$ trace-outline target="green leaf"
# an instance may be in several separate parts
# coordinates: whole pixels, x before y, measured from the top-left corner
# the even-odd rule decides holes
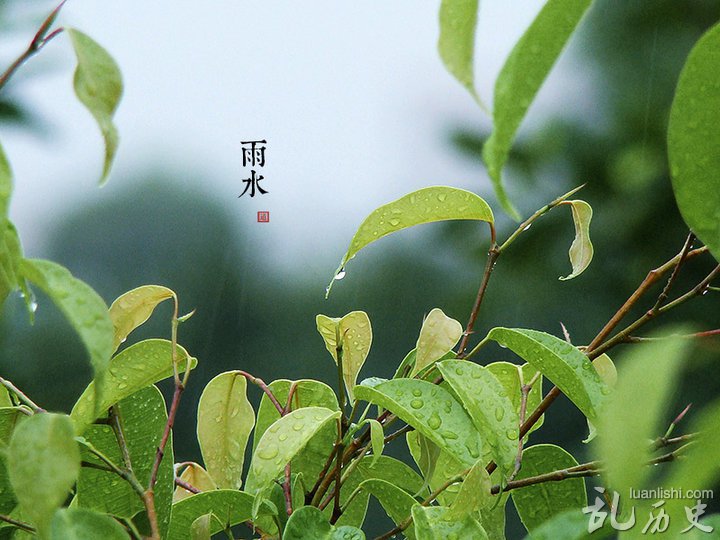
[[[521,329],[495,328],[488,333],[488,338],[511,350],[541,372],[552,382],[591,420],[595,419],[610,389],[600,378],[587,357],[574,346],[552,335],[533,330]]]
[[[198,403],[197,432],[198,440],[207,470],[220,488],[237,489],[241,488],[245,448],[255,423],[254,411],[247,397],[247,380],[240,371],[230,371],[221,374],[212,379],[205,388]]]
[[[185,467],[178,478],[203,492],[219,489],[214,480],[202,466],[194,462],[187,462]],[[173,504],[194,495],[194,493],[186,490],[181,486],[177,486],[173,495]]]
[[[594,450],[597,457],[605,462],[607,483],[622,496],[627,497],[630,488],[641,489],[652,471],[645,465],[650,456],[650,441],[655,439],[665,431],[662,425],[664,412],[669,398],[675,390],[683,360],[688,351],[688,341],[680,339],[664,339],[635,345],[624,358],[619,369],[617,385],[601,417],[595,422],[598,432]]]
[[[310,440],[323,426],[336,420],[340,417],[340,412],[321,407],[309,407],[293,411],[275,422],[261,437],[254,452],[248,480],[248,490],[254,492],[262,488],[280,475],[286,464],[292,460],[307,444]]]
[[[105,379],[102,384],[101,399],[99,405],[95,407],[95,382],[91,382],[77,401],[71,413],[77,432],[81,435],[86,427],[100,415],[95,412],[101,413],[114,404],[140,390],[173,375],[171,341],[157,339],[149,339],[129,347],[111,359]],[[192,370],[197,364],[196,358],[190,356],[184,348],[177,344],[177,352],[179,371],[183,372],[188,361]]]
[[[133,471],[141,484],[145,486],[149,484],[152,467],[155,459],[158,445],[162,437],[167,420],[166,406],[162,395],[156,387],[149,386],[120,401],[115,408],[121,424]],[[84,466],[79,476],[77,502],[79,506],[122,517],[130,518],[145,508],[142,501],[130,485],[113,473]],[[167,530],[170,516],[174,484],[172,434],[158,471],[158,477],[155,489],[155,504],[161,533]],[[120,467],[126,467],[115,433],[109,424],[93,424],[85,432],[84,439]],[[100,460],[82,448],[82,460],[101,465]]]
[[[109,315],[114,327],[114,351],[123,342],[132,331],[148,320],[157,305],[167,299],[175,297],[175,293],[166,287],[154,285],[145,285],[124,293],[113,302],[109,309]]]
[[[211,521],[214,517],[210,512],[194,520],[191,526],[190,534],[191,540],[211,540]]]
[[[384,448],[384,432],[381,424],[376,419],[367,419],[357,426],[359,428],[365,424],[369,425],[370,433],[371,446],[373,454],[373,460],[376,461],[382,455]]]
[[[77,59],[77,65],[74,75],[74,90],[80,102],[86,107],[96,120],[105,141],[105,156],[103,170],[100,180],[101,185],[105,182],[115,156],[119,139],[116,128],[113,122],[113,116],[122,95],[123,89],[121,73],[116,63],[106,50],[87,35],[71,27],[68,31]]]
[[[19,275],[20,271],[20,264],[23,259],[23,251],[17,231],[14,225],[7,219],[0,217],[0,306],[10,293],[20,288],[25,299],[26,307],[30,316],[31,324],[34,320],[34,314],[36,307],[33,296],[30,290],[26,279]]]
[[[10,481],[19,503],[27,515],[42,533],[48,530],[53,513],[66,499],[80,472],[80,454],[74,435],[72,422],[66,415],[47,413],[34,415],[21,423],[15,429],[8,448],[7,462]]]
[[[441,448],[447,451],[468,468],[480,457],[482,445],[480,437],[470,418],[460,405],[447,390],[426,381],[410,379],[398,379],[384,382],[374,387],[358,386],[355,391],[358,398],[373,403],[394,413],[405,422],[427,437]]]
[[[253,497],[247,493],[235,490],[217,490],[210,492],[204,492],[183,500],[173,505],[172,510],[172,518],[167,540],[187,540],[192,526],[196,519],[211,512],[216,519],[211,519],[211,535],[223,531],[226,525],[233,526],[244,522],[252,518]]]
[[[337,364],[339,348],[342,352],[343,379],[351,402],[354,401],[353,389],[356,385],[357,376],[367,357],[372,343],[372,329],[368,315],[362,311],[354,311],[341,318],[331,318],[324,315],[317,315],[316,320],[317,328],[323,339],[328,350]]]
[[[75,508],[59,509],[53,517],[51,524],[51,532],[50,539],[55,540],[93,540],[97,539],[110,540],[127,540],[128,535],[123,527],[109,516],[89,510]]]
[[[411,431],[406,436],[408,447],[425,480],[424,484],[418,492],[423,491],[429,486],[433,486],[432,480],[434,479],[437,466],[441,453],[440,448],[428,438],[416,431]],[[456,463],[458,462],[454,458],[450,458]],[[458,466],[459,471],[463,466]],[[443,472],[447,469],[443,467]]]
[[[365,540],[366,537],[362,531],[354,527],[345,526],[337,527],[331,525],[321,511],[314,507],[310,506],[305,506],[294,511],[288,520],[285,531],[283,536],[283,540],[307,540],[312,538],[314,540]]]
[[[716,151],[720,144],[720,77],[718,67],[720,63],[720,25],[715,25],[702,36],[690,53],[680,76],[671,108],[668,129],[668,151],[672,182],[676,200],[683,218],[689,227],[708,248],[716,259],[720,260],[720,223],[717,210],[720,205],[720,180],[715,173],[720,167],[720,154]]]
[[[340,411],[337,399],[332,389],[322,382],[313,380],[300,380],[295,382],[284,379],[280,379],[272,382],[269,387],[278,400],[285,406],[291,385],[295,384],[290,410],[296,410],[307,407],[322,407],[335,411]],[[328,424],[322,428],[311,439],[305,447],[292,461],[292,471],[298,473],[302,473],[305,478],[317,478],[331,452],[336,439],[336,428],[334,424]],[[264,393],[258,409],[257,420],[253,437],[253,452],[268,427],[279,419],[281,415]]]
[[[491,492],[492,483],[490,477],[485,468],[485,464],[483,460],[478,460],[468,473],[463,481],[459,490],[453,502],[446,513],[446,518],[450,520],[457,519],[462,519],[466,516],[473,515],[482,508],[491,506],[493,500]]]
[[[380,503],[388,515],[397,526],[411,515],[411,508],[419,502],[408,493],[387,480],[379,478],[375,478],[366,480],[360,484],[359,488],[372,494]],[[409,540],[415,540],[414,528],[412,525],[402,532]]]
[[[514,409],[519,418],[520,413],[522,394],[522,385],[529,383],[538,372],[536,368],[531,365],[526,363],[521,366],[507,362],[494,362],[485,366],[497,379],[501,383],[505,389],[514,406]],[[528,395],[526,407],[526,411],[530,412],[535,410],[543,400],[542,391],[543,376],[539,375]],[[542,426],[544,422],[544,414],[540,418],[529,431],[525,438],[526,440],[528,435]]]
[[[507,213],[519,221],[519,214],[508,198],[502,184],[502,170],[508,158],[515,135],[533,100],[579,22],[591,3],[591,0],[548,0],[528,29],[516,44],[503,66],[495,84],[493,117],[494,123],[493,132],[484,145],[482,155],[500,202]]]
[[[475,99],[479,101],[474,85],[474,54],[475,36],[478,13],[478,0],[442,0],[439,14],[440,34],[438,44],[438,50],[447,70],[468,90]]]
[[[558,278],[561,280],[568,280],[578,276],[587,268],[592,260],[594,251],[593,247],[589,234],[589,227],[593,212],[591,207],[587,202],[580,200],[572,200],[561,203],[571,205],[573,220],[575,228],[575,237],[569,250],[569,256],[572,267],[572,273],[568,276]]]
[[[362,249],[373,242],[394,232],[419,224],[449,220],[476,220],[494,223],[493,212],[485,201],[473,193],[460,189],[443,186],[436,186],[420,189],[374,210],[362,223],[355,234],[346,253],[343,258],[333,281],[343,275],[345,264]],[[332,280],[326,294],[329,294]]]
[[[108,309],[101,297],[88,285],[76,278],[65,268],[51,261],[35,259],[23,259],[20,264],[20,274],[34,283],[44,291],[64,314],[80,337],[89,354],[91,366],[93,367],[97,403],[103,399],[103,383],[110,358],[113,352],[113,327],[108,313]]]
[[[607,354],[603,354],[593,360],[592,364],[600,377],[610,388],[614,388],[617,381],[617,371],[613,362]],[[587,438],[582,441],[586,444],[594,440],[597,434],[597,430],[594,424],[589,420],[587,420],[589,433]]]
[[[449,508],[440,506],[426,507],[417,504],[412,509],[412,513],[416,536],[417,540],[445,540],[451,538],[481,540],[488,540],[488,536],[479,522],[469,515],[459,520],[448,517]]]
[[[498,466],[505,471],[512,470],[518,451],[519,418],[505,388],[491,372],[482,366],[461,360],[446,360],[438,364],[442,376],[452,388],[472,419],[475,426],[491,449],[493,458]]]
[[[536,484],[514,490],[510,493],[521,520],[527,529],[531,532],[537,527],[550,518],[566,510],[575,509],[579,510],[587,505],[587,498],[584,478],[572,478],[557,482],[548,482]],[[577,461],[568,453],[560,447],[549,444],[540,444],[525,449],[522,456],[522,467],[516,479],[520,480],[558,470],[570,468],[578,465]]]
[[[434,308],[424,320],[416,346],[416,358],[414,367],[410,375],[412,377],[441,358],[456,345],[463,333],[463,327],[459,322],[449,317],[439,308]]]
[[[9,204],[13,189],[13,174],[8,160],[2,146],[0,144],[0,217],[5,218],[8,216],[8,212]]]
[[[605,521],[604,526],[596,530],[591,535],[588,531],[589,516],[583,513],[578,509],[572,509],[558,513],[537,527],[533,529],[532,533],[525,537],[526,540],[601,540],[615,535],[616,531],[611,528],[609,520]]]
[[[0,514],[9,514],[17,504],[17,500],[13,492],[7,469],[5,454],[6,448],[17,425],[24,419],[29,418],[18,407],[0,407]]]

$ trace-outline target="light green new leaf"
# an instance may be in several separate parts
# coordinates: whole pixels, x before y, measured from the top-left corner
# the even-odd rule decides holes
[[[22,257],[22,252],[19,239],[15,228],[7,218],[9,202],[13,188],[11,168],[3,150],[0,145],[0,307],[11,291],[18,289],[18,278],[17,273],[19,263]]]
[[[252,518],[253,497],[247,493],[235,490],[216,490],[209,492],[204,492],[183,500],[173,505],[171,522],[167,540],[187,540],[193,523],[201,516],[212,513],[216,519],[212,519],[210,524],[211,534],[215,534],[224,530],[226,525],[233,526],[244,522]]]
[[[463,333],[463,326],[457,321],[449,317],[439,308],[433,308],[424,320],[416,346],[416,358],[414,367],[411,372],[410,377],[414,376],[427,367],[441,358],[456,345]]]
[[[365,540],[366,537],[362,531],[354,527],[344,526],[337,527],[330,524],[327,518],[317,508],[310,506],[305,506],[294,511],[288,520],[283,536],[283,540],[307,540],[312,538],[314,540]]]
[[[196,488],[202,492],[218,489],[218,487],[214,480],[202,466],[194,462],[187,462],[185,467],[179,477],[179,479]],[[180,486],[177,486],[173,495],[173,504],[194,495],[195,494],[189,491]]]
[[[531,532],[544,522],[557,514],[566,510],[575,509],[579,510],[587,505],[587,498],[584,478],[572,478],[557,482],[547,482],[524,487],[511,492],[512,498],[521,520],[527,529]],[[520,480],[558,470],[565,469],[578,465],[577,461],[568,453],[560,447],[549,444],[540,444],[525,449],[522,456],[522,467],[517,477]]]
[[[7,459],[9,478],[18,501],[26,514],[42,533],[47,532],[54,512],[66,499],[80,472],[80,453],[74,437],[73,425],[68,416],[59,414],[45,413],[32,416],[18,425],[13,434],[8,448]]]
[[[343,378],[350,401],[354,401],[353,389],[356,384],[357,376],[367,358],[372,342],[372,327],[367,313],[360,311],[354,311],[341,318],[331,318],[321,314],[316,317],[317,328],[323,339],[326,347],[337,364],[338,360],[338,354],[342,355]]]
[[[701,241],[708,247],[715,258],[720,260],[720,220],[718,216],[720,205],[720,179],[716,173],[720,168],[720,154],[716,151],[720,144],[720,25],[715,25],[704,34],[693,48],[680,75],[670,113],[668,129],[668,153],[673,188],[679,209],[685,222]]]
[[[355,234],[345,255],[344,255],[336,274],[339,278],[347,262],[351,259],[362,249],[371,243],[389,234],[415,225],[448,220],[475,220],[494,223],[493,212],[485,201],[473,193],[461,189],[443,186],[437,186],[420,189],[374,210],[362,223]],[[334,277],[327,290],[328,295],[335,279]]]
[[[621,499],[628,494],[630,488],[641,489],[652,471],[645,465],[650,456],[650,441],[663,434],[664,413],[668,398],[676,387],[679,373],[688,350],[688,340],[676,339],[664,339],[634,346],[620,364],[617,384],[602,415],[595,423],[598,433],[594,448],[596,457],[604,461],[607,473],[607,484],[620,494]]]
[[[449,538],[483,540],[488,540],[487,534],[479,522],[469,515],[459,520],[448,517],[449,508],[441,506],[424,507],[418,504],[412,508],[412,513],[416,536],[417,540],[445,540]]]
[[[105,141],[105,157],[100,183],[104,183],[110,170],[117,148],[119,139],[116,128],[113,122],[113,116],[123,93],[122,76],[116,63],[106,50],[87,35],[75,29],[67,29],[77,58],[77,65],[74,75],[74,90],[80,102],[86,107],[96,120]]]
[[[582,513],[578,508],[561,512],[555,515],[551,518],[532,530],[531,534],[525,537],[525,540],[600,540],[615,536],[616,532],[610,525],[610,520],[604,521],[604,526],[590,533],[588,531],[589,515]]]
[[[192,522],[190,533],[191,540],[211,540],[211,521],[214,516],[210,513],[199,517]]]
[[[199,400],[197,422],[197,435],[204,462],[208,472],[220,488],[237,489],[241,488],[245,448],[255,423],[255,416],[253,408],[247,398],[247,380],[239,371],[229,371],[221,374],[212,379],[205,388]]]
[[[267,429],[260,439],[254,452],[248,480],[248,491],[255,492],[274,480],[283,470],[286,464],[292,460],[308,443],[313,436],[327,424],[336,421],[340,416],[340,412],[321,407],[308,407],[293,411],[277,421]]]
[[[502,184],[502,170],[508,158],[515,135],[533,100],[579,22],[591,3],[591,0],[548,0],[528,29],[516,44],[503,66],[495,84],[493,117],[494,125],[491,136],[484,145],[482,155],[499,200],[506,212],[516,219],[520,216],[508,198]]]
[[[382,426],[376,419],[367,419],[358,425],[358,429],[366,424],[369,425],[370,433],[371,446],[373,454],[373,461],[376,461],[381,456],[384,449],[384,434]]]
[[[50,540],[93,540],[97,539],[110,540],[127,540],[128,534],[120,524],[109,516],[89,510],[77,508],[65,508],[57,511],[52,519]]]
[[[151,386],[140,390],[116,404],[115,410],[119,417],[133,470],[142,485],[148,485],[158,446],[163,434],[167,419],[165,401],[157,387]],[[77,502],[78,506],[122,517],[130,518],[145,508],[142,501],[128,483],[121,479],[114,473],[94,468],[83,467],[79,476]],[[161,532],[166,532],[169,523],[174,486],[172,433],[159,469],[155,491],[155,505]],[[84,433],[84,442],[81,446],[83,460],[99,465],[104,464],[83,447],[90,445],[101,452],[119,466],[124,467],[124,459],[115,434],[109,425],[93,424]]]
[[[473,425],[472,421],[463,408],[448,391],[427,381],[411,379],[400,379],[383,382],[374,387],[359,386],[355,389],[357,397],[389,410],[464,464],[469,468],[480,457],[482,446],[480,435]]]
[[[505,389],[514,406],[514,409],[519,418],[522,398],[522,388],[523,384],[528,384],[539,371],[531,365],[526,363],[521,366],[507,362],[492,362],[485,366],[497,379],[501,383]],[[542,393],[543,376],[539,375],[527,397],[526,411],[534,411],[539,405],[543,398]],[[528,435],[542,426],[544,422],[544,413],[529,431],[525,438],[526,440]]]
[[[468,468],[449,453],[440,449],[435,443],[416,431],[410,431],[406,436],[407,446],[424,479],[421,489],[412,493],[416,495],[427,494],[426,490],[429,486],[431,492],[457,477]],[[460,487],[458,483],[450,484],[438,497],[438,501],[445,506],[452,503]]]
[[[373,495],[380,503],[390,519],[397,525],[401,523],[411,515],[412,507],[419,502],[406,491],[385,479],[378,478],[374,478],[363,481],[360,485],[359,488]],[[412,525],[402,532],[409,540],[415,540],[414,528]]]
[[[479,101],[474,85],[474,68],[473,64],[475,43],[475,36],[478,13],[478,0],[443,0],[440,7],[439,16],[440,34],[438,42],[438,51],[447,69],[471,94],[475,99]]]
[[[549,334],[533,330],[523,329],[509,329],[500,327],[490,331],[487,337],[510,349],[542,373],[552,382],[591,420],[595,419],[610,389],[601,379],[589,360],[580,350],[563,340]]]
[[[446,382],[450,385],[472,419],[475,426],[491,449],[493,459],[500,468],[505,471],[511,470],[518,452],[519,418],[505,388],[489,370],[476,364],[459,360],[446,360],[438,364],[441,373]]]
[[[462,519],[466,516],[475,514],[475,512],[485,507],[491,506],[493,502],[491,491],[492,483],[490,477],[485,468],[485,464],[483,460],[478,460],[465,477],[457,494],[446,514],[446,518],[451,520],[456,519]]]
[[[617,371],[613,362],[607,354],[602,354],[602,355],[594,359],[592,363],[593,366],[602,380],[612,389],[615,385],[617,381]],[[597,430],[594,424],[589,420],[587,420],[589,434],[587,438],[583,440],[583,443],[589,443],[597,436]]]
[[[124,293],[113,302],[109,309],[109,315],[114,327],[114,351],[123,342],[132,331],[148,320],[157,305],[167,299],[175,297],[175,293],[170,289],[162,286],[152,285],[145,285]]]
[[[113,328],[105,302],[89,285],[71,275],[67,269],[51,261],[35,259],[23,259],[20,264],[20,274],[41,288],[64,314],[80,337],[89,355],[94,374],[96,397],[98,403],[103,399],[104,381],[107,368],[113,351]]]
[[[573,220],[575,228],[575,237],[569,250],[569,256],[572,267],[572,273],[565,277],[560,277],[559,280],[568,280],[578,276],[587,268],[592,260],[594,251],[593,247],[589,234],[589,227],[593,212],[591,207],[587,202],[580,200],[573,200],[562,203],[571,205]]]
[[[138,343],[124,350],[111,359],[103,385],[99,406],[95,407],[95,382],[91,382],[77,401],[71,413],[78,434],[82,434],[85,428],[112,405],[140,390],[173,375],[172,360],[172,347],[170,341],[159,339],[150,339]],[[177,345],[178,370],[183,373],[189,359],[190,370],[196,367],[198,361],[181,346]]]

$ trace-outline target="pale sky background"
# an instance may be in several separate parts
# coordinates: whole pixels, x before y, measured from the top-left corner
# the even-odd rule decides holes
[[[422,186],[445,184],[482,192],[497,210],[484,169],[454,152],[446,138],[452,127],[489,126],[489,118],[445,70],[436,51],[439,1],[348,2],[280,0],[273,2],[220,1],[201,3],[186,0],[105,2],[70,0],[63,10],[58,24],[77,27],[97,40],[114,56],[123,73],[125,92],[115,117],[122,142],[107,186],[97,188],[103,153],[102,140],[90,114],[76,101],[71,84],[75,60],[67,35],[54,40],[18,74],[14,89],[52,128],[46,138],[24,130],[3,128],[0,137],[14,169],[17,184],[10,211],[30,256],[42,256],[46,236],[70,208],[116,197],[127,188],[128,178],[140,179],[159,164],[180,176],[179,189],[199,189],[225,204],[239,227],[250,227],[280,266],[301,264],[332,270],[361,220],[376,207]],[[495,77],[512,46],[543,4],[542,0],[482,1],[476,52],[476,86],[485,103],[490,103]],[[535,125],[549,114],[582,109],[585,81],[578,79],[566,54],[542,91],[524,127]],[[24,49],[32,36],[29,26],[19,24],[52,8],[54,4],[39,1],[9,9],[13,30],[0,36],[0,58],[6,65]],[[264,185],[269,195],[238,198],[249,169],[242,168],[241,140],[268,139]],[[271,210],[271,224],[255,224],[256,210]]]

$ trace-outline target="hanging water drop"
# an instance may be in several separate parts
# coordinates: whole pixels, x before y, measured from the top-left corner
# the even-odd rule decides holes
[[[345,277],[346,273],[346,272],[343,266],[336,275],[335,274],[334,280],[341,280]]]
[[[523,231],[526,231],[530,229],[532,225],[532,223],[529,224],[523,228]]]

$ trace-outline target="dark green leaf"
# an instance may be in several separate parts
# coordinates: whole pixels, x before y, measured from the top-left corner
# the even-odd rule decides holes
[[[418,502],[408,493],[387,480],[378,478],[374,478],[361,482],[359,488],[372,494],[380,503],[389,517],[390,517],[397,526],[410,516],[412,507]],[[412,525],[403,531],[406,537],[411,540],[415,540],[414,527]]]
[[[321,511],[314,507],[310,506],[305,506],[294,511],[288,520],[285,531],[283,536],[283,540],[308,540],[312,538],[314,540],[365,540],[365,536],[362,531],[354,527],[345,526],[337,527],[331,525]]]
[[[216,519],[212,519],[210,526],[212,535],[222,531],[226,525],[233,526],[244,522],[252,518],[253,497],[245,492],[234,490],[216,490],[216,491],[201,493],[174,504],[172,508],[172,518],[167,540],[186,540],[189,536],[192,525],[197,518],[207,514],[212,513]]]
[[[120,524],[107,515],[88,510],[76,508],[59,509],[55,514],[51,523],[51,540],[128,540],[128,535]]]

